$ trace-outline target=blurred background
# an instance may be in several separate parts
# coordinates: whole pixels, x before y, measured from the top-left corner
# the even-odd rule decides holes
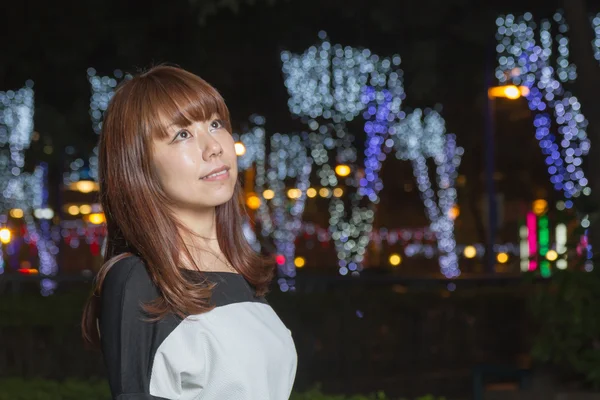
[[[247,209],[246,236],[256,250],[274,256],[279,268],[268,299],[293,334],[299,357],[293,399],[512,399],[596,399],[600,378],[600,279],[594,250],[600,247],[600,170],[593,161],[600,159],[600,4],[590,0],[503,1],[449,0],[394,1],[390,0],[210,0],[67,2],[18,1],[3,3],[0,60],[0,399],[107,399],[109,395],[101,354],[84,349],[78,326],[83,304],[102,261],[105,217],[98,202],[97,147],[104,111],[118,83],[156,64],[176,64],[204,78],[222,93],[230,109]]]

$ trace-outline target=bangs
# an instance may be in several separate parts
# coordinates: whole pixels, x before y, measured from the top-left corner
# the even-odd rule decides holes
[[[142,112],[147,127],[146,132],[151,138],[164,139],[169,136],[168,127],[173,126],[184,127],[194,123],[207,121],[214,115],[223,120],[227,130],[231,132],[228,109],[221,95],[209,84],[195,75],[181,69],[170,67],[157,67],[140,77],[140,88],[143,92],[143,96],[136,96],[143,99]]]

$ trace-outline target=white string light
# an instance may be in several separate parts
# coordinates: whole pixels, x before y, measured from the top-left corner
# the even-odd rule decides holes
[[[55,258],[58,250],[51,237],[51,229],[48,221],[40,219],[39,226],[34,217],[34,213],[47,205],[46,166],[42,165],[36,167],[32,173],[23,172],[25,160],[24,152],[29,148],[33,136],[34,94],[32,81],[27,81],[26,86],[18,91],[12,91],[0,92],[0,189],[2,194],[0,201],[3,213],[11,209],[18,208],[22,210],[26,228],[25,243],[35,243],[37,248],[39,261],[39,273],[44,277],[41,281],[41,294],[46,295],[52,294],[56,286],[56,282],[48,278],[56,274],[58,269]],[[7,216],[3,214],[2,219],[3,225],[8,222]],[[0,273],[4,270],[3,260]]]
[[[496,76],[501,83],[511,83],[528,86],[531,90],[527,97],[530,109],[535,113],[534,124],[536,131],[536,136],[545,155],[552,184],[556,190],[562,191],[567,198],[577,197],[581,194],[589,195],[591,190],[582,167],[582,157],[589,153],[590,143],[586,133],[587,121],[581,111],[581,106],[577,98],[563,88],[563,83],[573,82],[577,76],[575,66],[569,62],[568,37],[567,39],[568,26],[562,14],[558,12],[553,16],[554,24],[548,20],[543,20],[538,28],[530,12],[518,17],[511,15],[500,17],[496,20],[498,45],[497,49],[499,65],[496,70]],[[540,45],[536,43],[535,32],[539,31]],[[558,32],[553,40],[552,35],[553,29]],[[555,48],[557,54],[553,55]]]
[[[594,31],[594,38],[592,43],[594,50],[594,55],[596,60],[600,61],[600,13],[597,13],[596,15],[591,18],[592,22],[592,26]]]
[[[115,70],[112,75],[102,76],[97,75],[97,71],[93,68],[88,68],[87,73],[87,78],[90,85],[91,93],[89,107],[89,113],[92,123],[92,129],[97,134],[101,133],[103,117],[110,101],[119,82],[123,80],[132,78],[131,74],[125,74],[119,69]],[[65,185],[82,180],[89,180],[98,181],[98,149],[96,145],[87,161],[84,161],[81,157],[69,162],[70,170],[64,173],[63,180]]]
[[[281,291],[295,290],[296,268],[294,264],[295,252],[295,241],[302,227],[302,219],[312,166],[312,160],[307,154],[306,145],[307,135],[303,133],[296,135],[291,135],[276,133],[270,136],[270,152],[266,158],[265,142],[266,138],[264,117],[255,115],[251,117],[252,127],[249,132],[242,134],[240,138],[246,149],[246,153],[241,156],[238,164],[241,169],[246,169],[254,162],[256,166],[255,191],[260,199],[260,204],[257,210],[257,217],[261,224],[261,236],[272,239],[277,252],[277,261],[280,274],[278,281]],[[294,196],[289,196],[286,182],[290,180]],[[265,190],[272,190],[273,198],[265,199],[264,194]]]
[[[401,98],[404,94],[401,82],[400,57],[395,55],[392,59],[382,59],[367,49],[359,49],[330,43],[325,32],[321,31],[318,37],[322,40],[318,46],[312,46],[302,54],[295,54],[285,51],[281,53],[282,69],[290,98],[288,103],[291,113],[302,117],[310,129],[311,155],[317,166],[317,177],[323,186],[330,188],[338,186],[338,179],[335,174],[335,167],[330,164],[329,150],[337,151],[336,157],[332,161],[341,164],[348,164],[355,175],[358,171],[356,163],[356,150],[353,145],[354,137],[346,130],[345,122],[351,121],[363,111],[366,105],[362,98],[364,88],[368,85],[379,91],[386,89],[395,97]],[[347,186],[354,187],[355,191],[344,191],[350,199],[351,210],[347,210],[344,200],[335,196],[330,199],[330,228],[338,256],[340,274],[359,275],[374,217],[373,204],[361,204],[362,196],[358,192],[358,179],[351,173],[344,182]]]
[[[358,275],[362,268],[362,263],[372,228],[375,210],[374,205],[379,202],[378,192],[384,187],[378,174],[385,157],[385,151],[388,135],[393,134],[394,122],[405,117],[400,108],[405,95],[402,83],[403,72],[399,67],[401,60],[398,55],[382,59],[367,49],[356,49],[349,46],[332,45],[324,32],[319,32],[321,42],[299,55],[284,51],[281,55],[286,86],[290,97],[288,105],[292,113],[302,117],[312,131],[309,137],[311,144],[311,155],[317,166],[318,179],[323,187],[333,187],[339,184],[330,160],[340,164],[350,164],[354,174],[345,179],[346,185],[358,188],[355,192],[346,192],[352,209],[346,210],[344,199],[332,197],[330,201],[330,228],[338,256],[340,274]],[[456,194],[453,182],[463,149],[456,148],[453,136],[439,138],[437,153],[432,147],[428,156],[435,158],[441,186],[439,196],[442,212],[439,216],[435,215],[435,207],[427,189],[424,201],[444,255],[440,256],[440,263],[443,274],[450,277],[458,275],[458,265],[454,249],[453,222],[446,211],[455,204]],[[352,120],[362,112],[366,121],[365,130],[367,136],[364,170],[356,166],[356,151],[352,143],[354,138],[347,133],[345,122]],[[429,137],[418,137],[415,146],[432,146],[426,143]],[[337,149],[337,155],[333,161],[327,151]],[[424,161],[414,165],[422,170]],[[422,174],[416,171],[417,178]],[[420,133],[430,131],[421,129]]]
[[[92,91],[92,95],[90,99],[90,117],[91,115],[93,129],[96,134],[100,134],[102,129],[103,116],[113,95],[119,80],[123,78],[123,72],[120,70],[114,70],[114,76],[98,76],[97,71],[93,68],[88,68],[87,72],[88,80],[91,86]]]
[[[411,161],[415,178],[425,207],[426,213],[431,223],[430,229],[437,235],[440,267],[443,274],[449,278],[455,277],[460,274],[456,252],[456,242],[454,238],[454,221],[451,214],[452,207],[456,204],[457,194],[454,185],[463,152],[463,148],[457,147],[454,135],[446,134],[444,120],[435,110],[429,110],[424,114],[422,110],[417,109],[394,127],[394,133],[387,145],[394,148],[398,159]],[[427,158],[431,158],[435,161],[438,190],[434,190],[429,178],[429,171],[427,163]]]

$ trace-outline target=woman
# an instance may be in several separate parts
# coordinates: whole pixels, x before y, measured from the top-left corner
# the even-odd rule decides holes
[[[281,400],[289,398],[296,371],[297,355],[291,334],[264,298],[274,274],[273,266],[254,253],[243,235],[241,195],[236,156],[227,107],[218,92],[199,77],[176,67],[159,66],[122,83],[115,93],[106,112],[99,144],[99,172],[101,201],[106,217],[108,232],[105,263],[97,275],[95,289],[85,309],[82,325],[84,336],[89,343],[101,347],[107,368],[113,398],[124,400],[161,399],[228,400]]]

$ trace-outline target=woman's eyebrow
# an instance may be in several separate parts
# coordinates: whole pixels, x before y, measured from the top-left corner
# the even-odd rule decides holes
[[[176,123],[172,123],[168,125],[164,128],[168,130],[169,129],[173,127],[175,127],[182,128]]]

